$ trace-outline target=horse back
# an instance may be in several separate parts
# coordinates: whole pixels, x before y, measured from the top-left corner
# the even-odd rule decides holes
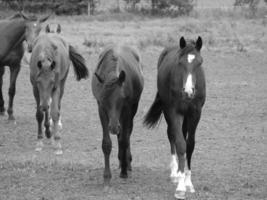
[[[57,35],[52,35],[44,34],[46,35],[42,35],[38,36],[35,42],[31,58],[30,65],[31,70],[33,77],[38,71],[37,64],[43,54],[48,55],[52,54],[54,58],[52,58],[55,62],[56,63],[55,70],[59,75],[59,80],[65,79],[67,73],[69,69],[70,65],[69,55],[68,50],[68,45],[62,38],[55,36]]]
[[[126,79],[123,87],[127,93],[130,98],[139,100],[139,98],[143,89],[144,79],[143,77],[142,66],[139,55],[135,51],[129,47],[118,47],[110,46],[105,49],[100,55],[98,63],[94,73],[106,82],[117,77],[118,77],[120,71],[124,71],[126,75]],[[99,82],[95,74],[92,79],[92,88],[94,96],[98,99],[103,88],[104,84]]]

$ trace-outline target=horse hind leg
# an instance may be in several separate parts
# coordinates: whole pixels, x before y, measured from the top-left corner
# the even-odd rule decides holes
[[[5,113],[4,101],[2,92],[3,80],[3,76],[5,71],[5,67],[4,66],[0,66],[0,115],[4,115]]]
[[[19,73],[20,69],[20,65],[17,65],[13,67],[10,67],[10,85],[8,95],[9,93],[9,101],[8,110],[7,110],[9,117],[8,115],[8,120],[15,120],[15,118],[13,114],[13,104],[14,98],[16,91],[16,83],[17,77]]]
[[[44,124],[45,130],[45,134],[48,139],[51,138],[52,133],[50,132],[52,132],[51,127],[53,126],[53,122],[49,115],[50,113],[50,111],[45,111],[45,120]]]

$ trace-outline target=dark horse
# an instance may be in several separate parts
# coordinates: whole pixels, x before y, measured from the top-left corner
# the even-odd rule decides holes
[[[23,41],[27,41],[30,50],[32,45],[33,40],[37,37],[41,29],[41,23],[47,20],[49,16],[38,19],[35,17],[28,17],[21,13],[17,13],[17,14],[7,19],[0,21],[0,39],[1,43],[0,48],[0,115],[4,115],[5,111],[3,96],[2,92],[3,76],[5,70],[5,66],[10,66],[10,85],[8,95],[9,93],[9,102],[7,111],[9,116],[8,119],[10,120],[14,120],[13,109],[13,102],[16,90],[16,83],[17,77],[21,67],[21,60],[24,54]]]
[[[33,93],[37,104],[36,119],[38,123],[38,139],[36,151],[41,151],[43,145],[42,140],[43,136],[42,131],[42,123],[45,113],[45,120],[44,124],[46,137],[49,138],[53,135],[56,147],[56,154],[61,154],[63,153],[60,142],[60,134],[58,130],[62,128],[60,112],[61,105],[61,101],[64,91],[64,87],[71,63],[72,62],[77,78],[77,80],[88,77],[89,73],[85,65],[85,60],[74,48],[74,47],[68,44],[60,37],[56,34],[46,34],[36,38],[33,48],[30,64],[30,78],[33,88]]]
[[[195,134],[197,126],[201,116],[201,111],[205,101],[206,93],[205,78],[202,66],[203,59],[200,54],[202,43],[201,37],[198,37],[197,41],[185,41],[184,37],[181,37],[180,42],[180,47],[176,47],[166,48],[160,55],[158,63],[158,74],[157,83],[158,91],[154,101],[146,116],[145,117],[144,124],[150,128],[154,127],[159,120],[162,113],[163,113],[168,126],[167,131],[169,142],[170,142],[172,158],[171,165],[171,175],[172,180],[177,181],[178,185],[175,194],[176,198],[184,199],[186,190],[190,192],[194,192],[194,188],[191,179],[191,158],[195,144]],[[188,170],[185,174],[185,159],[187,159]],[[179,165],[177,163],[177,157],[178,155]]]
[[[120,177],[127,178],[128,176],[127,170],[131,170],[131,162],[132,158],[130,148],[130,138],[133,127],[133,119],[137,110],[140,97],[143,89],[144,81],[142,71],[142,67],[139,55],[131,48],[124,46],[117,47],[111,46],[104,50],[100,56],[92,81],[92,90],[98,104],[98,109],[103,131],[102,149],[104,154],[105,160],[104,180],[108,182],[110,180],[111,176],[109,161],[109,157],[112,149],[112,144],[109,132],[117,136],[119,148],[118,156],[120,163],[121,170]]]

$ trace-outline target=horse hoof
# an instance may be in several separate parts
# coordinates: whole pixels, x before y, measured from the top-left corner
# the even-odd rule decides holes
[[[12,115],[8,117],[8,120],[11,121],[15,121],[15,119],[13,115]]]
[[[128,175],[124,173],[120,173],[120,178],[126,179],[127,177],[128,179]]]
[[[35,151],[39,152],[42,151],[43,146],[43,142],[42,141],[38,141],[36,145]]]
[[[186,191],[191,193],[195,193],[195,190],[193,186],[186,186]]]
[[[61,150],[56,150],[55,153],[57,155],[63,155],[63,151],[60,149]]]
[[[176,191],[174,196],[175,196],[176,199],[181,199],[179,200],[185,199],[185,192],[183,191]]]
[[[42,151],[42,147],[36,147],[35,150],[37,152],[41,152]]]

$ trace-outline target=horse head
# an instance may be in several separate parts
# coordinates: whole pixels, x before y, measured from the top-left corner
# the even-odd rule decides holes
[[[95,75],[100,83],[104,84],[102,93],[101,104],[108,115],[109,121],[108,127],[110,132],[117,135],[120,133],[121,129],[120,118],[123,106],[123,102],[125,98],[125,92],[123,86],[126,76],[125,72],[122,70],[119,74],[119,76],[109,81],[105,82],[96,73]]]
[[[57,83],[58,75],[55,70],[56,66],[55,51],[57,50],[57,46],[56,46],[52,44],[50,49],[48,48],[45,49],[40,52],[38,57],[36,61],[36,63],[38,70],[36,81],[39,92],[40,100],[40,105],[42,110],[45,111],[49,109],[51,102],[52,95],[55,90],[57,86]]]
[[[37,17],[33,16],[27,16],[22,13],[20,13],[21,17],[25,20],[25,39],[28,45],[28,51],[31,52],[33,47],[33,44],[36,38],[39,34],[42,28],[42,23],[46,21],[50,16],[51,14],[47,16],[42,17],[38,19]]]
[[[179,62],[179,66],[181,66],[182,71],[181,76],[182,74],[182,83],[183,81],[182,90],[182,94],[187,98],[191,99],[195,96],[196,92],[196,76],[197,78],[196,72],[199,70],[195,70],[202,65],[203,59],[200,53],[200,51],[202,47],[202,37],[201,39],[200,35],[196,41],[186,41],[183,36],[180,39],[180,47]]]

